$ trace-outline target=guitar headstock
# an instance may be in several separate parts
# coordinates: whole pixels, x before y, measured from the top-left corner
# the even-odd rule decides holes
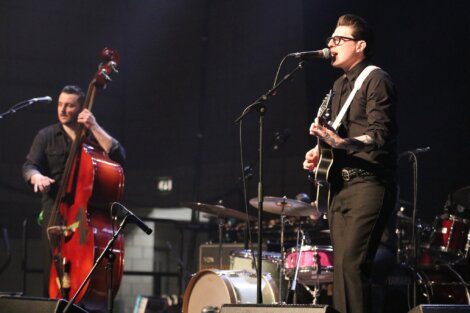
[[[323,118],[323,117],[327,112],[329,108],[331,102],[332,94],[333,96],[333,92],[331,89],[325,96],[320,106],[317,114],[317,118]]]
[[[116,51],[108,48],[104,48],[100,53],[102,61],[98,67],[98,71],[96,72],[95,77],[93,81],[93,86],[101,88],[106,88],[106,83],[112,81],[111,75],[118,72],[117,68],[120,60],[119,53]]]

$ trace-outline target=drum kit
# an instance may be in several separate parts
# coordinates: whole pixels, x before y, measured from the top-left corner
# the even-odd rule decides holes
[[[416,240],[412,238],[413,223],[411,218],[403,214],[402,210],[398,212],[396,225],[397,243],[397,260],[402,269],[406,269],[407,274],[415,284],[415,298],[417,303],[430,304],[470,304],[470,203],[470,186],[457,191],[452,194],[444,207],[443,213],[435,217],[434,221],[431,225],[418,221],[415,226]]]
[[[320,292],[320,284],[331,284],[333,279],[333,250],[331,246],[325,245],[306,245],[306,229],[311,230],[313,224],[317,224],[323,217],[314,206],[309,203],[284,197],[272,197],[266,196],[264,200],[264,211],[281,217],[278,219],[272,219],[263,224],[265,228],[264,237],[268,244],[268,249],[278,248],[278,251],[262,251],[262,284],[263,304],[289,303],[288,295],[296,290],[296,284],[315,286],[311,292],[316,305]],[[230,252],[230,270],[210,269],[202,270],[193,276],[189,282],[184,295],[183,304],[183,313],[216,312],[223,304],[248,303],[256,303],[256,252],[252,249],[240,249]],[[181,205],[206,213],[214,215],[219,219],[219,252],[222,246],[223,231],[233,227],[224,227],[224,218],[238,219],[245,222],[254,221],[254,217],[220,205],[214,205],[186,202]],[[258,204],[257,197],[249,201],[252,206],[257,208]],[[318,236],[325,238],[328,234],[322,233]],[[242,230],[245,226],[237,225],[237,229]],[[286,286],[289,290],[283,291]],[[292,247],[293,237],[295,242]]]
[[[272,304],[299,303],[296,294],[299,286],[308,296],[310,304],[331,304],[334,263],[333,259],[334,253],[332,246],[324,239],[329,236],[325,218],[309,203],[284,197],[264,197],[264,211],[280,216],[263,224],[263,236],[267,244],[267,251],[262,251],[262,285],[263,303]],[[469,282],[470,256],[470,187],[453,193],[453,197],[460,199],[458,205],[454,202],[446,206],[445,212],[437,217],[432,226],[419,222],[413,225],[412,219],[406,216],[402,210],[398,211],[395,226],[397,267],[403,271],[408,290],[413,289],[417,304],[439,304],[443,303],[462,304],[470,304]],[[183,306],[183,313],[217,312],[223,304],[256,303],[256,259],[257,253],[245,245],[245,249],[235,250],[230,253],[230,270],[219,268],[201,270],[191,278],[184,293]],[[217,216],[219,220],[219,247],[222,246],[223,231],[235,226],[226,227],[225,218],[243,220],[235,229],[243,230],[248,223],[256,219],[252,216],[223,206],[189,202],[182,205],[200,211]],[[257,209],[258,201],[256,197],[248,202]],[[412,233],[416,233],[416,241],[412,237]]]

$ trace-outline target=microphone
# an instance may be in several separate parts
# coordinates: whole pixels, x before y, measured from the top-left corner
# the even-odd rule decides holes
[[[398,155],[399,158],[405,156],[413,154],[419,154],[429,152],[431,148],[429,146],[427,147],[421,148],[417,148],[413,150],[404,151]]]
[[[118,204],[126,213],[126,214],[135,225],[137,226],[148,235],[150,235],[151,234],[153,230],[146,225],[143,221],[132,212],[129,210],[123,205],[117,202],[114,203]]]
[[[329,48],[325,48],[321,50],[312,51],[308,51],[298,52],[288,54],[288,56],[303,59],[315,58],[330,59],[331,56]]]
[[[52,102],[52,98],[49,96],[45,96],[43,97],[39,97],[30,99],[29,101],[32,103],[41,102],[45,102],[49,103]]]

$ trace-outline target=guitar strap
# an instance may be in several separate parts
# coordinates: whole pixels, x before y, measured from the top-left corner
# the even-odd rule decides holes
[[[338,115],[332,125],[332,128],[336,130],[339,126],[351,103],[356,93],[361,87],[364,81],[372,71],[376,69],[380,69],[379,67],[371,65],[369,65],[361,72],[356,81],[354,85],[354,87],[340,111]]]

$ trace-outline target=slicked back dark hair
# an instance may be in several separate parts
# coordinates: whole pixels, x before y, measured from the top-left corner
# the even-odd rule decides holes
[[[369,23],[362,18],[356,15],[350,14],[346,14],[339,17],[336,27],[341,26],[349,26],[353,28],[353,32],[352,36],[356,39],[360,40],[364,40],[366,43],[366,47],[364,51],[364,55],[367,60],[373,55],[373,50],[375,38],[374,37],[374,33]]]
[[[73,94],[78,95],[78,97],[77,101],[78,101],[80,105],[84,105],[83,104],[85,98],[85,94],[82,89],[79,86],[75,85],[67,85],[62,88],[61,93]]]

